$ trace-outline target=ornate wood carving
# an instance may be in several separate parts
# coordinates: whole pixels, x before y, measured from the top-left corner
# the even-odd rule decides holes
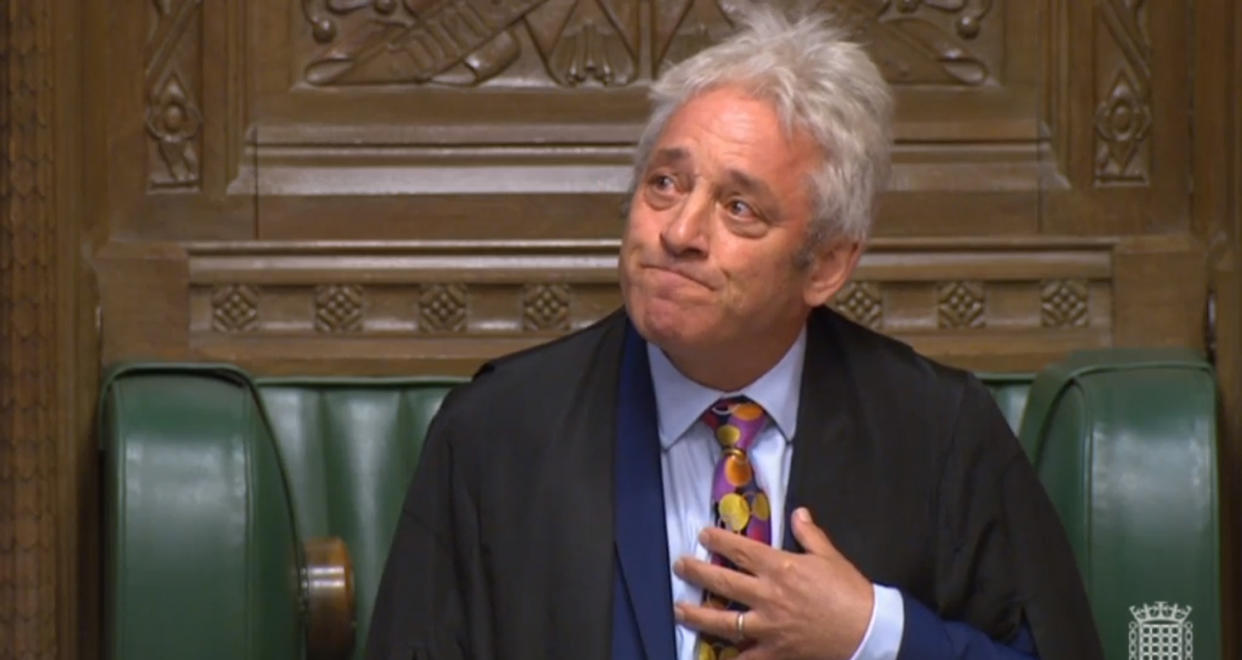
[[[871,282],[851,281],[835,297],[832,307],[848,318],[859,324],[875,329],[881,326],[883,318],[883,299],[877,285]]]
[[[311,85],[406,84],[436,83],[468,87],[495,79],[504,85],[577,87],[586,84],[621,86],[652,79],[657,73],[732,32],[735,3],[729,0],[525,0],[501,3],[478,0],[429,1],[425,0],[302,0],[304,77]],[[1000,30],[991,26],[995,0],[829,0],[821,5],[870,45],[887,77],[897,84],[980,85],[990,79],[1004,49]],[[641,4],[650,4],[650,24],[640,23]],[[639,70],[643,60],[653,63],[648,71]]]
[[[360,333],[373,336],[417,334],[462,334],[483,337],[520,331],[531,332],[564,331],[595,321],[621,302],[614,283],[608,283],[607,303],[596,307],[596,315],[575,316],[570,312],[580,295],[570,283],[516,285],[497,280],[468,284],[419,283],[417,273],[404,282],[370,286],[287,282],[289,272],[280,283],[223,285],[207,288],[195,287],[195,295],[209,299],[209,305],[192,305],[210,318],[191,318],[191,329],[201,333],[225,335],[248,333],[257,335],[308,336],[325,333]],[[885,275],[882,281],[857,281],[847,284],[830,305],[855,322],[882,331],[926,331],[930,329],[981,329],[995,325],[1006,329],[1085,328],[1091,323],[1090,291],[1094,285],[1087,279],[968,281],[937,282],[903,278],[909,275]],[[499,315],[482,308],[474,317],[468,304],[472,289],[492,301],[492,310],[508,306],[514,311]],[[393,300],[416,300],[415,305],[384,304],[368,313],[368,297]],[[611,278],[608,272],[591,270],[578,273],[581,284]],[[538,268],[533,262],[525,268],[531,277],[539,275]],[[585,295],[597,296],[599,292],[592,288]],[[885,318],[886,307],[891,307],[891,318]]]
[[[826,4],[838,12],[848,12],[848,21],[871,47],[872,52],[887,78],[895,84],[936,84],[976,86],[987,82],[998,68],[1002,46],[1001,37],[988,19],[993,13],[993,0],[846,0]],[[878,7],[878,18],[862,20],[867,11],[876,12]]]
[[[507,31],[513,23],[542,2],[534,0],[499,3],[482,0],[460,0],[445,2],[405,1],[368,1],[303,0],[303,10],[315,42],[329,45],[306,66],[306,80],[314,85],[390,82],[425,82],[435,79],[441,83],[476,84],[505,69],[518,56],[520,47]]]
[[[552,78],[561,85],[574,86],[591,81],[611,86],[628,84],[635,79],[638,68],[638,0],[548,0],[526,17],[526,23]]]
[[[214,288],[211,297],[212,328],[218,332],[231,333],[253,331],[258,325],[258,293],[254,286],[232,284]]]
[[[419,329],[428,332],[443,332],[458,333],[465,330],[468,310],[468,294],[466,286],[462,284],[429,284],[421,286],[418,302]]]
[[[1050,280],[1044,282],[1041,289],[1041,324],[1045,327],[1086,327],[1089,323],[1089,290],[1086,280]]]
[[[477,85],[501,73],[522,59],[543,61],[546,76],[559,85],[575,86],[588,82],[622,86],[636,78],[638,63],[638,0],[528,0],[500,3],[483,0],[459,0],[447,2],[303,0],[303,14],[311,27],[310,36],[324,47],[313,53],[305,70],[306,80],[314,85],[433,82],[454,85]]]
[[[1095,156],[1094,171],[1097,184],[1145,184],[1149,181],[1151,162],[1149,139],[1152,128],[1152,49],[1148,23],[1147,0],[1097,0],[1097,18],[1095,85],[1097,102],[1095,112]]]
[[[202,32],[201,0],[148,0],[150,23],[146,69],[147,103],[145,125],[148,136],[148,185],[155,190],[196,188],[200,181],[202,145],[202,114],[200,109],[202,66],[201,40]]]
[[[316,331],[327,333],[356,332],[362,329],[365,300],[362,286],[356,285],[337,285],[316,286],[314,301],[314,327]]]
[[[409,360],[441,360],[429,370],[471,371],[481,359],[531,345],[554,333],[583,327],[617,308],[621,302],[616,280],[617,240],[579,241],[551,240],[519,243],[451,241],[367,243],[188,243],[189,298],[186,337],[200,359],[234,360],[264,371],[274,360],[311,369],[310,354],[330,369],[335,356],[386,356],[376,368],[408,369]],[[935,356],[970,356],[981,364],[1026,365],[1073,348],[1109,345],[1114,334],[1114,245],[1110,240],[986,239],[878,239],[865,254],[855,278],[835,299],[832,306],[856,321],[906,340]],[[231,325],[221,325],[216,311],[229,303],[238,308]],[[352,335],[348,344],[332,338],[343,331]],[[1136,280],[1126,285],[1134,292],[1145,286]],[[245,300],[257,301],[253,317]],[[126,351],[122,345],[111,352],[121,358]]]
[[[954,281],[941,284],[938,288],[938,311],[939,327],[948,329],[961,328],[983,328],[985,324],[984,315],[986,300],[982,283],[975,281]]]
[[[570,287],[564,284],[538,284],[527,286],[523,294],[522,307],[523,328],[532,331],[563,331],[569,328]]]

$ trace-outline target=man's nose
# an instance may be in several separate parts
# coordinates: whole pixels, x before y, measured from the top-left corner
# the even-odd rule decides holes
[[[707,253],[709,225],[713,203],[707,191],[701,187],[692,191],[661,232],[661,244],[671,255],[682,257],[702,256]]]

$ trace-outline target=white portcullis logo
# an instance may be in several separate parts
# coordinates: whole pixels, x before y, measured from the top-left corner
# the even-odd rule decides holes
[[[1154,603],[1129,607],[1133,619],[1129,625],[1129,660],[1193,660],[1193,639],[1192,624],[1189,620],[1192,607],[1158,601]]]

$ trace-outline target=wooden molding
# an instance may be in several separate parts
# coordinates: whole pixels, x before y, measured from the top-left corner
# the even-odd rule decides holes
[[[94,302],[83,260],[85,230],[81,222],[82,121],[66,109],[81,107],[80,46],[65,35],[75,34],[82,16],[81,3],[64,0],[34,3],[8,3],[0,13],[0,140],[6,146],[0,162],[0,641],[0,658],[92,658],[98,645],[97,484],[90,438],[97,356],[91,349],[96,331],[90,321]]]
[[[114,244],[103,252],[98,264],[105,308],[104,359],[199,359],[232,361],[260,371],[469,372],[485,359],[528,346],[594,322],[620,305],[616,276],[617,240],[331,242],[191,242],[183,244]],[[1185,321],[1154,324],[1141,315],[1156,291],[1178,309],[1167,318],[1201,318],[1202,296],[1193,292],[1203,281],[1188,271],[1202,253],[1193,241],[1065,237],[968,239],[961,238],[877,239],[863,257],[853,282],[838,295],[833,307],[858,322],[902,339],[934,356],[975,368],[1036,368],[1072,349],[1131,343],[1201,345],[1201,326]],[[159,282],[138,301],[127,293],[126,281]],[[1166,279],[1160,274],[1173,266],[1183,275]]]

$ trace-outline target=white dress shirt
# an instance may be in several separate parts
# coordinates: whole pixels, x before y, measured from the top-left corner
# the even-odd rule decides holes
[[[711,487],[721,448],[700,416],[715,401],[725,396],[745,395],[765,409],[770,419],[748,451],[759,487],[767,494],[771,507],[772,543],[781,548],[785,527],[785,497],[792,454],[806,345],[805,329],[780,361],[751,384],[735,392],[722,392],[700,385],[680,373],[658,347],[648,343],[647,349],[657,408],[672,593],[673,601],[697,604],[702,600],[702,588],[683,580],[671,571],[671,564],[683,555],[708,561],[708,552],[698,541],[698,533],[711,524]],[[862,641],[850,660],[894,660],[898,654],[904,625],[903,597],[897,589],[873,584],[875,598],[870,623]],[[677,660],[693,660],[697,632],[683,625],[676,624]]]

